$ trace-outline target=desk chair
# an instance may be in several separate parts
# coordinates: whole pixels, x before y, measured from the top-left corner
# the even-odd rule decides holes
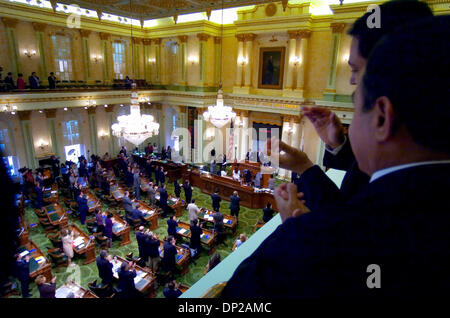
[[[20,293],[17,289],[18,286],[16,282],[9,281],[5,283],[0,287],[0,296],[4,298],[6,298],[10,296],[15,295],[15,296],[20,295]]]
[[[52,264],[52,265],[56,266],[56,272],[59,272],[59,268],[62,267],[67,267],[68,265],[68,259],[66,255],[62,252],[62,249],[58,248],[52,248],[54,249],[49,249],[47,250],[49,258]]]
[[[34,211],[35,213],[38,217],[39,218],[47,218],[47,214],[45,210],[43,209],[36,209],[35,207]]]
[[[265,222],[261,221],[257,221],[254,226],[253,231],[254,232],[255,232],[260,228],[265,225]]]
[[[100,248],[105,249],[109,248],[108,247],[108,237],[104,236],[103,233],[94,233],[95,239],[98,244],[99,244]]]
[[[52,232],[56,232],[57,230],[49,221],[47,218],[39,218],[39,224],[44,228],[44,232],[47,233]]]
[[[55,232],[57,233],[49,233],[46,235],[47,237],[52,243],[55,248],[62,248],[62,242],[61,237],[59,232]]]
[[[126,256],[125,256],[127,261],[131,262],[140,263],[142,262],[142,259],[139,257],[133,257],[133,252],[129,252],[131,253],[126,254]]]
[[[97,284],[97,280],[95,280],[87,284],[89,288],[97,297],[102,298],[113,298],[114,294],[113,289],[111,284]]]

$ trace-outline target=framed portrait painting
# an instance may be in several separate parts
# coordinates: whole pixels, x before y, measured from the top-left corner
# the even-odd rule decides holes
[[[285,47],[266,47],[264,48],[260,48],[259,69],[258,82],[258,88],[277,89],[282,89],[283,85],[284,64],[285,56]]]

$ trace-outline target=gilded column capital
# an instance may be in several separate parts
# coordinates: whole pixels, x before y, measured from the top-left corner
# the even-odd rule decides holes
[[[143,38],[142,43],[147,46],[152,44],[150,43],[152,42],[151,39],[144,39]]]
[[[217,44],[221,44],[222,40],[222,38],[217,36],[215,36],[214,39],[214,43]]]
[[[211,35],[209,35],[205,33],[198,33],[197,36],[200,41],[207,41],[210,36]]]
[[[88,38],[90,36],[91,32],[91,30],[82,29],[78,30],[80,31],[80,34],[82,38]]]
[[[96,107],[88,107],[87,110],[88,115],[95,114],[96,114]],[[107,109],[110,107],[108,106],[109,107],[105,109]]]
[[[186,114],[187,112],[187,106],[179,106],[180,110],[180,113]]]
[[[301,114],[299,115],[293,116],[293,120],[295,124],[300,124],[300,123],[302,119],[302,115]]]
[[[245,34],[244,36],[244,40],[245,42],[250,41],[256,40],[255,39],[257,35],[252,33],[248,33],[250,34]]]
[[[1,19],[5,26],[11,28],[15,28],[19,20],[18,19],[2,17]]]
[[[160,110],[162,109],[162,104],[160,103],[155,103],[153,104],[155,108],[155,109]]]
[[[56,118],[57,109],[56,108],[54,109],[46,109],[44,110],[46,118]]]
[[[44,32],[46,28],[47,25],[43,23],[33,22],[32,23],[33,29],[38,32]]]
[[[237,38],[239,42],[244,42],[245,38],[245,35],[243,34],[236,34],[236,38]]]
[[[289,37],[289,39],[296,39],[297,35],[298,35],[298,31],[293,30],[289,30],[288,32],[287,30],[287,33]]]
[[[107,106],[109,107],[105,108],[105,112],[110,113],[114,112],[114,106],[116,105],[109,105]]]
[[[142,38],[132,38],[132,40],[133,44],[137,44],[138,45],[142,43]]]
[[[26,121],[30,120],[31,115],[32,111],[18,111],[17,113],[19,117],[20,121]]]
[[[241,110],[239,109],[234,109],[235,114],[236,112],[236,117],[240,117],[241,115]]]
[[[111,35],[108,33],[100,32],[99,35],[101,40],[109,40]]]
[[[290,115],[284,115],[282,116],[283,122],[290,122],[292,118],[292,116]]]
[[[186,35],[182,35],[178,36],[179,41],[182,43],[186,43],[188,38],[188,36]]]
[[[346,25],[345,23],[331,23],[330,27],[331,27],[333,33],[341,33],[344,29]]]
[[[161,43],[161,38],[156,38],[151,40],[153,41],[155,45],[160,45]]]
[[[311,34],[311,31],[307,30],[300,30],[299,29],[298,34],[300,37],[300,38],[304,39],[302,38],[309,38]]]
[[[241,116],[246,117],[248,118],[249,116],[249,111],[247,110],[241,110]]]

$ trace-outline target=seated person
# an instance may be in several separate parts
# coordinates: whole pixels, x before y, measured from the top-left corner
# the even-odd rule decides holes
[[[171,299],[178,298],[182,293],[179,289],[180,284],[178,282],[177,284],[175,280],[168,283],[167,288],[164,289],[163,294],[167,299]]]
[[[233,169],[233,176],[232,176],[234,180],[239,181],[240,181],[240,173],[238,169],[237,170],[237,166],[234,171]]]
[[[273,217],[274,211],[272,208],[272,207],[270,202],[268,202],[266,206],[263,210],[263,220],[265,223],[269,222],[272,217]]]
[[[130,215],[130,218],[133,220],[140,220],[142,225],[146,223],[145,217],[144,219],[144,215],[138,208],[141,206],[138,204],[136,204],[136,206],[132,211]]]
[[[40,298],[55,298],[56,286],[56,277],[55,275],[49,283],[46,282],[46,277],[42,275],[38,275],[36,278],[35,282],[38,287],[39,292],[40,294]]]
[[[205,274],[210,271],[217,265],[221,262],[221,258],[219,253],[217,251],[210,259],[204,270],[204,274]]]
[[[248,239],[246,235],[243,233],[244,234],[240,234],[239,238],[236,240],[232,248],[233,251],[240,246]]]

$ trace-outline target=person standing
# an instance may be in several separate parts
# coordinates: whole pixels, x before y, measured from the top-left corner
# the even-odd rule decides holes
[[[188,217],[190,221],[190,225],[191,223],[192,225],[194,220],[198,220],[198,214],[200,213],[200,209],[198,207],[195,203],[195,199],[193,199],[191,203],[187,205],[188,213]]]
[[[176,260],[177,250],[175,246],[176,240],[174,236],[170,235],[167,240],[168,241],[165,241],[163,246],[164,250],[164,253],[163,258],[161,263],[163,270],[174,273],[176,270]]]
[[[167,288],[166,287],[163,291],[163,295],[168,299],[173,299],[177,298],[182,295],[182,293],[179,289],[180,284],[175,282],[176,281],[171,281],[170,283],[169,281]]]
[[[165,184],[162,184],[162,187],[159,188],[160,196],[160,206],[163,211],[162,216],[163,218],[167,217],[168,209],[168,205],[167,201],[168,199],[168,195]]]
[[[127,216],[131,215],[132,211],[133,211],[133,207],[131,199],[129,197],[129,193],[130,192],[126,191],[124,193],[123,199],[122,197],[123,208],[125,211]]]
[[[24,80],[23,79],[23,74],[21,73],[18,74],[17,85],[17,89],[20,90],[24,90],[26,86],[26,84]]]
[[[181,187],[177,180],[174,180],[173,185],[174,183],[174,190],[176,198],[180,198],[181,194]]]
[[[10,73],[9,71],[6,78],[5,76],[4,82],[7,86],[7,90],[10,90],[15,89],[14,81],[12,75],[11,71]]]
[[[27,298],[33,296],[30,294],[29,285],[29,277],[30,273],[29,268],[29,258],[30,260],[29,254],[22,258],[18,253],[16,263],[17,277],[21,284],[21,288],[22,296],[23,298]]]
[[[135,193],[135,198],[138,200],[140,200],[140,187],[141,181],[139,173],[139,169],[136,168],[134,171],[133,178],[133,182]]]
[[[88,205],[88,201],[85,195],[80,191],[77,201],[80,214],[80,218],[81,224],[85,224],[86,217],[88,213],[89,209]]]
[[[54,76],[54,72],[50,72],[50,76],[48,78],[49,88],[51,89],[55,89],[56,87],[56,77]]]
[[[217,211],[212,214],[212,215],[214,222],[214,229],[218,236],[217,239],[220,242],[222,240],[222,236],[224,231],[224,225],[223,221],[224,219],[224,215],[219,211]]]
[[[191,201],[192,197],[192,193],[193,189],[190,184],[189,181],[190,180],[186,180],[184,184],[183,183],[183,187],[185,194],[186,203],[189,204]]]
[[[39,292],[40,294],[40,298],[55,298],[56,286],[56,276],[51,279],[50,283],[46,283],[46,277],[42,275],[38,275],[36,278],[35,282],[38,287]]]
[[[29,85],[31,89],[38,89],[40,88],[39,77],[37,77],[36,72],[32,72],[31,76],[29,76]]]
[[[111,263],[112,259],[112,255],[107,255],[107,251],[106,250],[102,250],[96,260],[99,276],[102,280],[102,284],[105,285],[114,283],[113,282],[113,264]]]
[[[197,219],[193,220],[191,225],[190,228],[191,233],[190,244],[190,248],[195,251],[192,253],[192,257],[195,258],[199,255],[199,249],[201,245],[200,243],[201,235],[203,232],[201,226],[198,225],[198,220]]]
[[[263,207],[263,220],[265,223],[269,222],[272,217],[273,217],[274,211],[272,208],[271,204],[269,201],[264,209]]]
[[[178,226],[178,221],[177,223],[176,219],[175,215],[174,215],[170,217],[168,221],[167,219],[168,229],[168,235],[170,236],[174,236],[174,238],[177,234],[177,232],[176,230]]]
[[[133,298],[137,296],[137,291],[135,287],[134,278],[137,276],[135,268],[135,263],[133,262],[127,263],[123,262],[118,272],[119,280],[119,284],[118,286],[121,291],[119,295],[123,298]]]
[[[212,202],[212,206],[214,211],[219,211],[220,207],[221,198],[219,194],[217,193],[219,192],[217,188],[216,188],[214,192],[211,196]]]
[[[148,254],[147,256],[145,246],[147,238],[147,234],[145,233],[144,232],[144,226],[141,225],[138,229],[139,230],[135,232],[137,244],[138,246],[139,256],[146,264],[148,260]]]
[[[105,235],[108,239],[108,247],[111,248],[112,246],[113,228],[112,215],[113,214],[109,213],[106,215],[105,222],[105,226],[104,237]]]
[[[73,241],[73,232],[69,233],[67,229],[63,229],[61,232],[61,236],[63,251],[66,256],[67,256],[69,266],[72,266],[72,258],[74,257],[73,246],[72,247]]]
[[[146,255],[148,255],[149,259],[149,263],[148,265],[154,274],[155,273],[157,272],[161,260],[159,252],[160,243],[159,238],[157,235],[147,230],[148,231],[147,238],[145,244]]]
[[[240,209],[240,198],[237,191],[234,191],[232,196],[230,196],[230,206],[229,204],[230,211],[232,216],[236,216],[236,220],[238,221],[238,217]]]
[[[152,181],[151,183],[150,181],[148,190],[149,202],[151,206],[155,205],[155,196],[157,191],[157,187],[153,185]]]

